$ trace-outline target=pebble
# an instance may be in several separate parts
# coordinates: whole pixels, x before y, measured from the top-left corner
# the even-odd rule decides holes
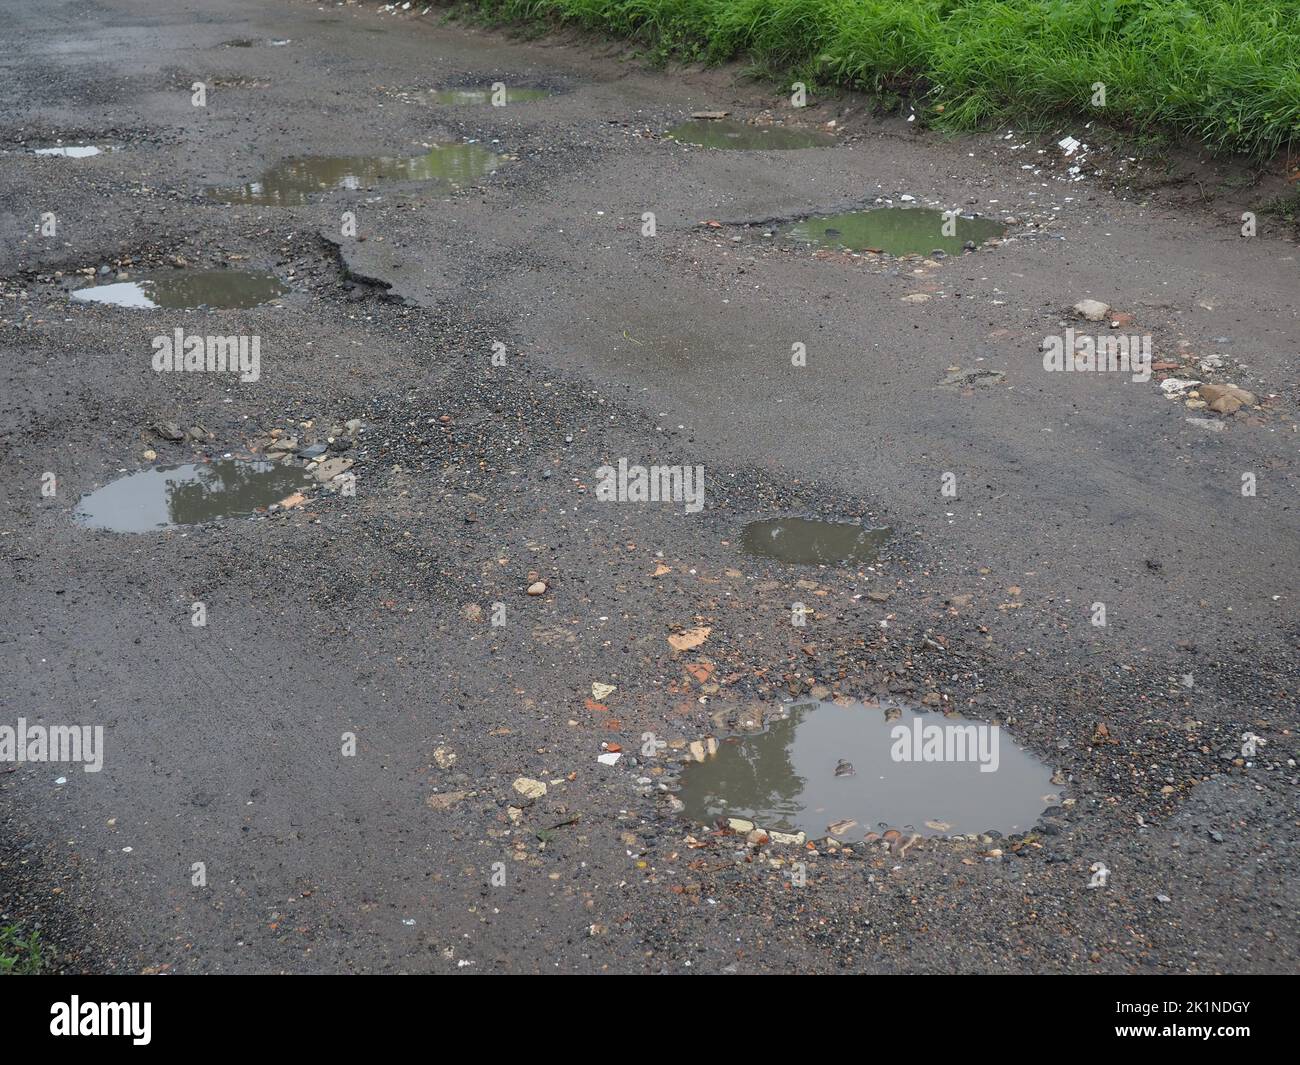
[[[1076,303],[1073,308],[1075,312],[1088,321],[1101,321],[1105,319],[1110,309],[1109,305],[1093,299],[1084,299]]]
[[[539,596],[546,593],[548,585],[542,581],[536,581],[528,586],[527,590],[527,594],[531,596]]]
[[[515,791],[526,798],[534,800],[545,796],[547,792],[547,785],[541,781],[521,776],[514,781],[512,786]]]

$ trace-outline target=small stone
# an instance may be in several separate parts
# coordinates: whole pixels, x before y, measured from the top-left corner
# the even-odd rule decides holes
[[[697,762],[702,762],[716,754],[718,748],[717,739],[711,736],[703,740],[690,743],[688,750],[692,759]]]
[[[832,823],[827,828],[827,832],[833,835],[840,836],[844,835],[857,825],[857,821],[852,819],[843,819]]]
[[[747,833],[754,830],[755,826],[753,822],[742,818],[729,818],[727,821],[727,826],[737,833]]]
[[[318,482],[325,483],[346,472],[354,465],[353,460],[339,457],[331,457],[321,462],[312,473]]]
[[[775,831],[768,832],[770,842],[778,844],[790,846],[802,846],[806,841],[805,833],[801,832],[792,834]]]
[[[446,811],[463,800],[467,793],[463,791],[451,792],[431,795],[426,798],[426,805],[431,809],[438,811]]]
[[[527,799],[535,800],[547,795],[547,785],[541,781],[521,776],[514,781],[512,786],[515,791]]]
[[[545,582],[540,580],[534,582],[527,587],[527,594],[531,596],[539,596],[545,594],[548,587]]]
[[[1101,321],[1105,319],[1110,309],[1109,305],[1093,299],[1084,299],[1074,305],[1073,310],[1080,316],[1089,321]]]
[[[150,462],[155,461],[157,457],[157,453],[152,449],[145,449],[142,454],[143,459]]]
[[[1210,409],[1220,413],[1229,414],[1234,413],[1244,406],[1254,406],[1258,400],[1255,395],[1234,385],[1220,385],[1212,384],[1203,386],[1200,390],[1201,396],[1209,405]]]
[[[755,828],[748,833],[746,837],[747,844],[751,846],[761,846],[769,842],[769,837],[768,833],[761,829]]]
[[[436,763],[441,769],[448,769],[456,763],[457,759],[457,755],[451,748],[444,746],[439,746],[433,750],[433,756]]]

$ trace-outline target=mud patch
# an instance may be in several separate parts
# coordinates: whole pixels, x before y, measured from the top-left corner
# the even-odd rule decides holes
[[[782,707],[759,733],[723,737],[715,755],[684,766],[677,795],[685,816],[704,824],[720,818],[740,818],[764,829],[849,840],[896,830],[930,836],[996,832],[1007,835],[1029,831],[1045,808],[1056,803],[1050,769],[989,723],[917,711],[905,706],[844,701],[804,701]]]
[[[284,160],[265,171],[259,180],[241,185],[213,187],[205,191],[208,198],[224,203],[253,205],[294,206],[308,204],[313,196],[335,190],[362,190],[385,184],[408,182],[437,183],[446,187],[456,187],[487,175],[503,161],[502,157],[477,144],[455,144],[433,148],[425,154],[413,157],[366,156],[315,156]]]
[[[732,120],[701,120],[683,122],[667,132],[666,136],[681,143],[713,148],[736,150],[788,150],[823,147],[834,143],[835,138],[830,134],[778,126],[758,126]]]
[[[917,254],[928,255],[937,250],[950,255],[973,249],[1005,232],[1005,226],[993,220],[974,216],[956,216],[953,235],[944,234],[944,212],[925,208],[879,208],[870,210],[804,219],[784,227],[783,235],[818,247],[839,250],[881,252],[897,256]]]
[[[108,304],[119,307],[145,309],[186,309],[204,307],[223,309],[245,309],[268,302],[291,291],[274,274],[228,270],[194,271],[177,272],[83,288],[72,292],[73,300]]]
[[[74,512],[74,519],[83,527],[126,533],[140,533],[186,525],[194,525],[234,517],[248,516],[282,500],[312,481],[310,476],[302,467],[264,462],[225,460],[212,463],[154,467],[126,475],[81,498]]]
[[[867,528],[855,523],[798,518],[784,518],[775,520],[750,522],[744,527],[741,540],[743,550],[749,554],[795,564],[825,565],[867,564],[875,561],[881,549],[893,533],[889,528]]]

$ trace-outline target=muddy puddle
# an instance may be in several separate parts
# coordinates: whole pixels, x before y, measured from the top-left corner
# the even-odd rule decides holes
[[[74,519],[85,527],[125,533],[138,533],[250,515],[284,499],[311,482],[311,477],[302,467],[264,462],[224,460],[211,463],[152,467],[122,477],[81,498],[74,512]]]
[[[502,161],[500,156],[477,144],[454,144],[434,148],[422,155],[410,157],[366,156],[314,156],[283,160],[265,171],[259,180],[244,184],[209,188],[205,193],[210,199],[233,204],[288,206],[308,204],[315,195],[333,190],[360,190],[387,183],[416,182],[436,182],[445,186],[456,186],[476,180],[493,171]]]
[[[532,87],[512,87],[507,85],[498,92],[493,88],[455,88],[429,91],[426,96],[435,103],[455,106],[488,105],[503,106],[514,103],[521,103],[543,99],[553,95],[552,90]]]
[[[957,255],[1003,234],[1005,227],[1000,223],[987,218],[956,216],[952,236],[944,233],[944,212],[925,208],[877,208],[864,211],[808,218],[783,227],[784,236],[825,248],[880,252],[898,256],[914,254],[929,255],[935,251]]]
[[[1006,835],[1027,832],[1046,808],[1059,801],[1049,768],[988,723],[895,706],[845,702],[809,701],[786,705],[774,711],[763,732],[723,737],[713,758],[685,765],[676,797],[685,804],[684,814],[699,823],[712,823],[720,817],[744,819],[768,830],[806,833],[811,840],[832,835],[846,842],[890,830],[935,837],[995,831]]]
[[[881,549],[893,533],[890,528],[868,528],[855,523],[799,518],[783,518],[774,520],[750,522],[743,528],[741,542],[743,550],[752,555],[770,558],[789,563],[816,565],[868,564],[875,561]]]
[[[713,148],[741,150],[784,150],[823,147],[834,143],[834,137],[827,133],[776,126],[759,126],[732,120],[690,120],[669,130],[666,136],[683,143]]]
[[[92,286],[72,292],[73,300],[107,304],[127,308],[152,309],[186,309],[204,307],[219,309],[244,309],[268,302],[291,291],[275,275],[268,273],[226,270],[187,270]]]

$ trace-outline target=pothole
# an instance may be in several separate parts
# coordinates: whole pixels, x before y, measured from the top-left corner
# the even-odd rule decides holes
[[[475,105],[493,105],[498,106],[539,100],[553,95],[552,91],[544,88],[528,87],[512,87],[503,85],[499,92],[494,88],[452,88],[428,91],[427,98],[438,104],[462,106]]]
[[[697,119],[682,123],[668,131],[666,136],[682,143],[714,148],[738,150],[786,150],[822,147],[835,143],[832,135],[816,131],[795,129],[781,126],[759,126],[728,119]]]
[[[98,144],[94,145],[62,145],[31,149],[33,155],[73,158],[84,158],[112,152],[117,150],[116,146],[107,144]]]
[[[291,39],[269,39],[237,38],[220,43],[219,47],[234,48],[277,47],[284,47],[291,43]]]
[[[897,256],[914,254],[929,255],[937,250],[950,255],[973,249],[1005,232],[1005,227],[999,222],[982,217],[957,215],[950,221],[943,211],[925,208],[878,208],[864,211],[806,218],[783,227],[783,235],[823,248],[840,250],[881,252]]]
[[[265,303],[292,291],[271,273],[227,270],[188,270],[93,286],[76,290],[72,294],[73,300],[108,304],[119,307],[147,309],[185,309],[203,307],[222,309],[245,309]]]
[[[208,188],[205,195],[217,201],[235,204],[290,206],[308,204],[314,195],[338,189],[353,190],[364,189],[385,183],[416,182],[435,182],[455,186],[475,180],[493,171],[503,160],[500,156],[477,144],[453,144],[434,148],[423,155],[412,157],[366,156],[314,156],[283,160],[265,171],[259,180],[239,185]]]
[[[705,824],[723,818],[739,820],[733,828],[805,833],[808,838],[877,839],[901,833],[934,836],[992,833],[1007,835],[1029,832],[1045,808],[1057,804],[1051,770],[989,723],[919,711],[898,704],[870,704],[846,699],[839,701],[805,701],[781,706],[765,722],[761,710],[752,711],[758,731],[722,737],[715,754],[685,764],[676,796],[686,816]]]
[[[184,525],[195,525],[227,518],[247,516],[286,499],[313,481],[311,475],[301,467],[264,461],[221,460],[208,464],[190,464],[154,467],[128,474],[81,498],[74,512],[74,520],[88,528],[128,533],[142,533]]]
[[[802,518],[782,518],[774,520],[750,522],[743,528],[741,541],[742,547],[749,554],[797,564],[824,565],[864,564],[874,562],[883,546],[893,533],[888,527],[868,528],[856,523]]]

